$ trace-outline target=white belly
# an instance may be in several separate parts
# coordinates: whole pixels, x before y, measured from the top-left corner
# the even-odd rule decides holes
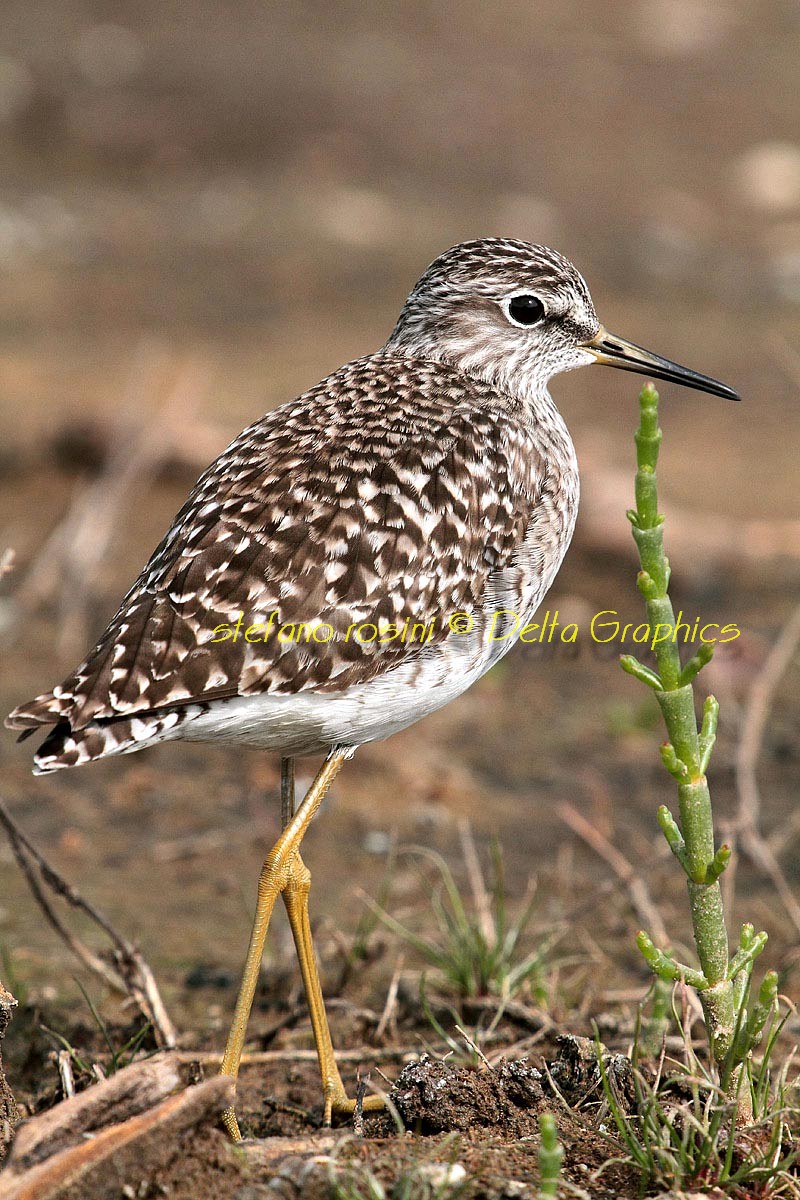
[[[289,756],[327,752],[335,745],[356,746],[392,735],[453,700],[473,684],[490,665],[482,659],[466,662],[463,655],[447,655],[441,652],[399,667],[364,684],[354,685],[337,694],[304,692],[284,696],[268,695],[245,696],[212,703],[207,711],[183,723],[179,736],[188,740],[220,740],[250,745]]]
[[[579,474],[571,441],[559,415],[553,410],[553,437],[560,429],[558,487],[544,489],[523,543],[511,563],[488,578],[483,609],[483,631],[476,635],[455,635],[424,650],[420,656],[363,684],[352,685],[339,693],[303,691],[289,695],[255,695],[211,702],[207,710],[188,717],[172,735],[190,740],[218,740],[241,743],[290,756],[328,752],[333,746],[355,746],[390,736],[440,708],[463,693],[510,649],[519,635],[515,632],[502,640],[488,640],[486,632],[499,608],[518,614],[517,631],[531,621],[556,576],[572,536],[578,507]]]
[[[390,736],[440,708],[463,693],[510,649],[518,638],[518,630],[531,621],[558,570],[573,530],[571,526],[558,555],[551,557],[545,570],[539,569],[536,529],[532,533],[513,568],[495,574],[487,591],[482,632],[474,635],[451,635],[447,641],[427,648],[419,657],[365,683],[353,685],[339,693],[303,691],[289,695],[253,695],[212,702],[207,711],[185,721],[177,735],[188,740],[218,740],[241,743],[291,756],[328,752],[334,746],[355,746]],[[501,640],[489,640],[494,614],[502,608],[519,615],[515,632]]]

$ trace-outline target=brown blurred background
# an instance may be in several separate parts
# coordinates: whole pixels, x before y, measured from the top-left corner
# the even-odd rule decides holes
[[[3,603],[3,710],[52,684],[75,663],[159,538],[198,471],[244,424],[385,339],[408,289],[435,254],[462,239],[497,234],[553,244],[586,274],[601,318],[611,330],[738,387],[743,405],[664,387],[664,502],[672,507],[678,604],[741,624],[747,635],[710,681],[726,701],[718,763],[719,803],[729,816],[738,804],[730,765],[747,688],[788,612],[797,582],[798,306],[800,299],[800,6],[792,0],[626,0],[598,5],[560,0],[386,4],[191,0],[118,4],[5,0],[0,6],[0,362],[2,542],[17,551]],[[338,788],[338,804],[309,835],[309,859],[321,882],[318,910],[358,915],[349,879],[379,877],[383,833],[435,840],[458,857],[451,822],[461,813],[507,842],[511,880],[533,871],[585,871],[584,888],[605,872],[553,816],[559,798],[586,809],[677,898],[671,928],[685,933],[681,887],[654,834],[653,808],[671,795],[658,765],[648,699],[606,659],[544,660],[517,648],[504,671],[419,728],[360,754]],[[36,782],[29,774],[29,748],[1,742],[6,798],[40,843],[163,967],[167,990],[182,995],[183,970],[202,957],[238,968],[260,855],[277,827],[275,766],[254,755],[173,746]],[[633,378],[594,368],[555,380],[553,390],[572,429],[583,465],[585,502],[575,546],[549,604],[582,616],[610,606],[639,615],[625,525],[637,386]],[[776,712],[765,754],[765,824],[774,829],[794,811],[788,777],[797,761],[797,680]],[[9,862],[0,937],[32,978],[44,977],[57,950]],[[608,909],[609,930],[639,978],[646,978],[629,946],[625,892]],[[767,918],[782,927],[774,896],[754,875],[749,887]]]
[[[624,0],[604,5],[557,2],[480,4],[215,3],[6,3],[2,4],[0,267],[3,271],[1,391],[8,450],[28,449],[47,430],[81,416],[108,421],[136,340],[153,334],[210,359],[216,375],[207,411],[233,428],[383,339],[419,270],[445,246],[468,237],[499,234],[551,243],[573,258],[586,275],[608,327],[730,379],[749,398],[741,412],[676,394],[674,419],[727,443],[746,427],[751,464],[734,463],[725,492],[745,513],[777,496],[776,467],[789,470],[800,416],[764,339],[776,327],[791,335],[800,291],[800,10],[796,3],[707,0]],[[617,426],[619,380],[594,371],[556,385],[574,425]]]

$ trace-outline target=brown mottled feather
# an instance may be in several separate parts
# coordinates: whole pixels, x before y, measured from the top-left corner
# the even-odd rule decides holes
[[[545,464],[532,441],[530,425],[518,402],[483,382],[447,366],[384,353],[345,366],[292,403],[264,417],[242,433],[204,473],[92,653],[61,686],[14,711],[8,723],[20,729],[66,720],[74,732],[91,722],[239,695],[337,691],[369,680],[421,652],[420,643],[343,640],[349,624],[435,620],[433,641],[448,637],[447,616],[456,610],[478,611],[490,572],[510,563],[523,541],[545,476]],[[329,643],[278,641],[274,634],[264,643],[211,641],[216,627],[244,616],[243,628],[266,619],[277,608],[280,623],[318,621],[332,625],[337,634]]]

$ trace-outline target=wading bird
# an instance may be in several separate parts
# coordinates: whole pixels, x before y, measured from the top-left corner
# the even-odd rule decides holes
[[[286,905],[305,986],[322,1079],[325,1120],[354,1111],[336,1066],[313,950],[308,913],[309,873],[299,854],[303,836],[338,770],[359,745],[399,731],[463,693],[510,648],[515,636],[502,637],[494,617],[504,609],[530,620],[552,583],[571,539],[578,506],[579,478],[573,443],[547,388],[551,375],[598,362],[737,400],[732,389],[609,334],[599,322],[586,284],[572,263],[548,248],[503,238],[461,243],[434,260],[411,291],[389,340],[377,352],[345,365],[313,388],[250,425],[206,470],[90,655],[61,685],[12,712],[7,724],[26,733],[52,725],[35,758],[36,772],[49,772],[179,738],[250,745],[282,755],[283,831],[264,862],[243,979],[221,1070],[237,1076],[267,929],[278,895]],[[297,755],[326,756],[307,794],[294,809],[293,764]],[[432,626],[429,639],[407,640],[396,633],[409,620]],[[306,636],[278,639],[275,624],[305,627]],[[241,1136],[233,1108],[223,1118],[231,1137]],[[453,614],[468,615],[470,632],[450,627]],[[368,625],[376,635],[355,636]]]

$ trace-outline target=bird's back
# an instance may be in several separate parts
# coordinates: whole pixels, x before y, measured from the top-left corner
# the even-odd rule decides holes
[[[275,410],[244,431],[204,473],[100,640],[81,666],[59,687],[12,712],[8,724],[22,730],[57,724],[38,756],[47,770],[130,748],[175,734],[188,711],[236,697],[339,693],[433,654],[454,637],[447,618],[456,611],[483,614],[491,597],[526,600],[533,572],[553,578],[572,532],[578,475],[565,429],[538,426],[521,402],[449,366],[384,352],[347,365],[290,404]],[[425,642],[385,633],[422,621],[431,631]],[[376,637],[354,635],[354,627],[375,626]]]

